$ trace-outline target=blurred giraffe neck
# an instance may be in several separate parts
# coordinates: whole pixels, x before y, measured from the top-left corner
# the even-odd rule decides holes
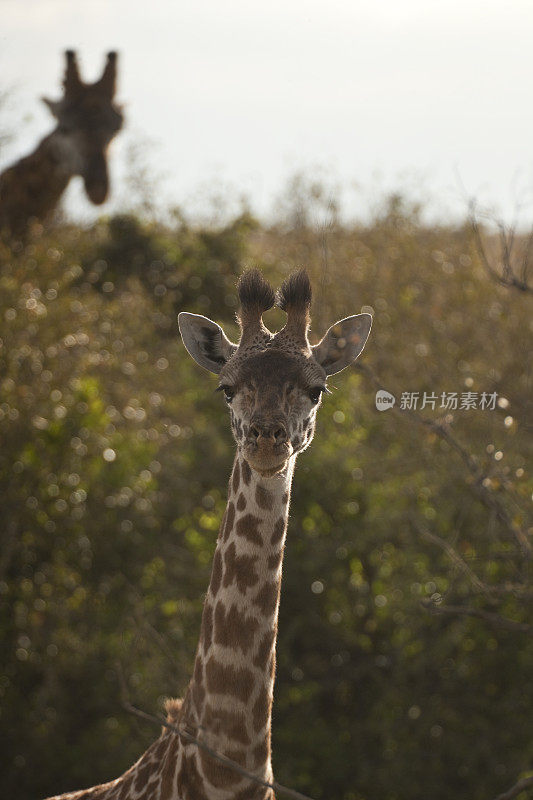
[[[32,218],[38,221],[43,221],[55,210],[75,170],[76,162],[76,154],[70,140],[56,130],[43,139],[32,153],[22,158],[0,175],[0,231],[4,229],[15,235],[23,232]]]

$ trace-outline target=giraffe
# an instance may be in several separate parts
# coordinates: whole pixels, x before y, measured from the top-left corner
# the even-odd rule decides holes
[[[239,285],[241,337],[238,344],[232,343],[219,325],[204,316],[183,312],[178,316],[181,335],[187,351],[199,365],[218,375],[220,390],[229,409],[232,431],[237,447],[228,489],[228,502],[218,536],[204,608],[193,674],[183,700],[167,701],[167,719],[266,782],[272,782],[271,749],[271,718],[275,668],[275,654],[283,556],[292,480],[296,458],[311,442],[327,376],[343,370],[359,356],[369,335],[372,318],[368,313],[348,317],[334,324],[316,346],[309,345],[311,286],[304,270],[290,276],[276,293],[257,269],[241,275]],[[216,760],[177,733],[166,729],[135,765],[115,781],[83,791],[57,796],[49,800],[229,800],[274,800],[272,789],[257,785]],[[288,314],[285,326],[274,335],[263,325],[262,314],[276,303]]]
[[[117,54],[110,51],[101,79],[90,85],[80,80],[75,51],[68,50],[66,54],[66,66],[63,97],[59,101],[43,100],[57,121],[55,129],[41,141],[33,152],[6,169],[0,176],[0,232],[5,231],[10,235],[19,236],[24,234],[32,220],[45,221],[55,209],[71,178],[76,175],[82,176],[87,196],[93,204],[102,205],[108,194],[108,177],[106,151],[110,142],[121,128],[123,121],[122,111],[113,101],[116,85]]]

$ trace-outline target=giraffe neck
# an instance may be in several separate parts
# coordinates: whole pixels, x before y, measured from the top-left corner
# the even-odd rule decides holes
[[[71,139],[57,130],[44,138],[33,152],[5,170],[0,176],[0,231],[6,229],[13,234],[20,234],[25,230],[32,218],[42,221],[54,211],[71,178],[78,171],[78,157]]]
[[[291,459],[285,471],[265,478],[251,468],[237,452],[230,481],[228,502],[217,543],[210,582],[203,613],[201,632],[193,676],[184,702],[183,722],[198,732],[210,746],[234,760],[263,779],[271,780],[270,741],[271,713],[275,671],[275,650],[283,554],[288,514],[290,491],[295,458]],[[227,792],[246,791],[246,781],[200,752],[197,756],[199,773],[203,776],[206,797],[227,797]],[[258,798],[270,797],[269,792],[259,791]]]

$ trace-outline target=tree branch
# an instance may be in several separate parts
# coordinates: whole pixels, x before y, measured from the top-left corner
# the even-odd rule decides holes
[[[533,230],[528,238],[522,259],[521,277],[517,277],[513,268],[513,250],[515,246],[515,230],[512,226],[508,231],[502,222],[498,222],[501,252],[501,273],[493,267],[487,254],[475,212],[475,205],[473,202],[470,207],[470,222],[475,239],[478,252],[484,267],[490,277],[504,287],[516,289],[523,293],[533,293],[533,287],[527,283],[527,275],[529,270]]]
[[[420,535],[428,541],[438,546],[443,550],[458,569],[467,577],[478,592],[483,593],[486,597],[490,597],[492,593],[492,588],[483,583],[452,546],[443,539],[422,526],[413,515],[411,519],[413,525],[417,530]]]
[[[523,633],[533,637],[533,625],[516,621],[492,612],[464,606],[448,605],[437,605],[430,600],[421,602],[424,607],[434,614],[446,614],[468,616],[482,619],[495,627],[509,631]]]
[[[485,506],[494,512],[496,516],[509,533],[515,540],[523,557],[529,559],[533,554],[533,549],[526,532],[513,521],[501,499],[488,488],[484,482],[488,476],[480,469],[475,459],[452,434],[450,426],[443,419],[435,421],[425,417],[413,410],[400,408],[396,403],[392,408],[393,412],[407,417],[430,430],[443,440],[459,455],[474,479],[473,488]],[[375,388],[384,390],[386,389],[370,367],[362,364],[355,364],[356,369],[368,377]]]
[[[499,795],[495,800],[511,800],[523,791],[528,788],[533,787],[533,775],[528,777],[527,777],[520,780],[509,789],[505,792]]]

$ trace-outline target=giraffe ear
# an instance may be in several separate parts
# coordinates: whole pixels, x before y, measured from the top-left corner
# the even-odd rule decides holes
[[[51,113],[55,118],[58,118],[61,103],[58,101],[53,101],[45,97],[41,97],[42,102],[45,104]]]
[[[331,326],[321,341],[312,348],[314,358],[323,368],[327,375],[335,374],[354,362],[363,350],[369,335],[372,323],[372,318],[370,314],[364,313],[340,320]]]
[[[220,326],[206,317],[182,311],[178,316],[178,323],[183,342],[191,357],[201,366],[214,373],[218,374],[224,365],[238,347],[227,338]]]

